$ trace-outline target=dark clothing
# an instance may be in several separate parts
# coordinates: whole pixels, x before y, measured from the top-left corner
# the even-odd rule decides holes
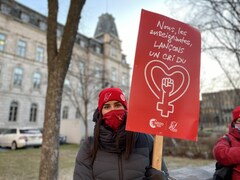
[[[221,164],[227,166],[234,165],[232,177],[232,180],[239,180],[240,178],[240,133],[238,129],[234,128],[234,121],[232,121],[232,122],[229,126],[229,133],[225,135],[227,135],[229,137],[230,143],[223,137],[222,137],[219,139],[214,147],[213,152],[213,154],[216,160]]]
[[[161,178],[165,176],[163,172],[156,170],[148,166],[152,165],[151,164],[153,139],[150,135],[140,133],[136,133],[135,145],[131,154],[127,161],[124,157],[124,146],[125,148],[124,139],[124,131],[121,135],[117,134],[119,138],[121,148],[117,147],[114,142],[109,141],[114,135],[114,133],[111,134],[110,131],[103,126],[100,130],[103,137],[100,136],[100,149],[98,149],[95,160],[92,166],[91,162],[90,151],[92,144],[92,140],[82,140],[80,145],[80,149],[77,156],[76,161],[74,172],[74,180],[136,180],[153,179],[164,180],[167,178]],[[167,169],[164,161],[162,165],[162,169],[167,175]],[[146,178],[145,174],[147,169],[147,175],[151,177]],[[101,138],[106,140],[103,143],[101,140]],[[150,178],[154,176],[158,178]]]

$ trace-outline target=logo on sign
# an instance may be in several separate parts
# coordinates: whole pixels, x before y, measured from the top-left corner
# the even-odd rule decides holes
[[[159,127],[157,128],[164,126],[164,123],[160,122],[159,122],[155,119],[154,118],[149,120],[149,124],[151,128],[154,128]]]
[[[156,104],[156,110],[159,111],[162,117],[169,117],[170,113],[174,113],[174,102],[181,98],[187,90],[189,86],[190,82],[190,76],[188,71],[183,67],[179,65],[175,65],[171,67],[169,67],[164,63],[161,61],[157,60],[153,60],[149,62],[148,62],[146,66],[145,67],[144,74],[146,82],[150,90],[153,94],[158,100]]]
[[[170,123],[169,130],[173,132],[177,132],[177,129],[176,128],[178,123],[174,121],[173,121]]]

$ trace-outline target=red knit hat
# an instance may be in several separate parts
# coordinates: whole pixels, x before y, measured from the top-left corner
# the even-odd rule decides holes
[[[119,88],[106,88],[102,90],[99,94],[98,107],[99,111],[101,111],[104,104],[109,101],[115,100],[120,102],[125,108],[126,110],[127,108],[127,103],[126,98],[121,89]]]
[[[232,116],[234,121],[235,120],[239,118],[240,118],[240,106],[238,106],[232,111]]]

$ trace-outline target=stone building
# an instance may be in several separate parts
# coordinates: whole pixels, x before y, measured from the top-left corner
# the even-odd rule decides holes
[[[200,125],[203,127],[212,127],[217,125],[218,126],[228,126],[229,123],[232,119],[232,111],[235,107],[240,105],[240,100],[239,96],[240,92],[240,89],[237,89],[233,90],[223,90],[218,92],[204,93],[202,95],[201,107],[200,114]]]
[[[47,27],[47,17],[15,1],[1,0],[0,3],[0,103],[0,127],[19,126],[27,126],[42,127],[44,118],[46,90],[48,78],[47,61],[46,31]],[[126,60],[126,56],[122,52],[121,45],[114,19],[110,14],[106,13],[101,15],[97,24],[94,37],[86,37],[85,35],[78,33],[75,42],[68,73],[65,80],[62,108],[61,120],[76,119],[81,119],[81,112],[87,108],[84,115],[87,119],[91,120],[93,110],[95,109],[96,101],[99,90],[108,86],[117,86],[123,89],[126,94],[129,94],[130,74],[130,67]],[[58,24],[57,34],[60,45],[62,33],[63,35],[64,25]],[[90,103],[84,105],[84,103],[90,101]],[[87,98],[86,102],[82,98]]]

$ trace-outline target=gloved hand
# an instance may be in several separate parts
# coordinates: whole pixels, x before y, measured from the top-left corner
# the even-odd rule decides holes
[[[147,177],[143,179],[146,180],[167,180],[167,176],[165,172],[160,170],[158,170],[150,166],[148,167],[146,167],[145,177]]]

